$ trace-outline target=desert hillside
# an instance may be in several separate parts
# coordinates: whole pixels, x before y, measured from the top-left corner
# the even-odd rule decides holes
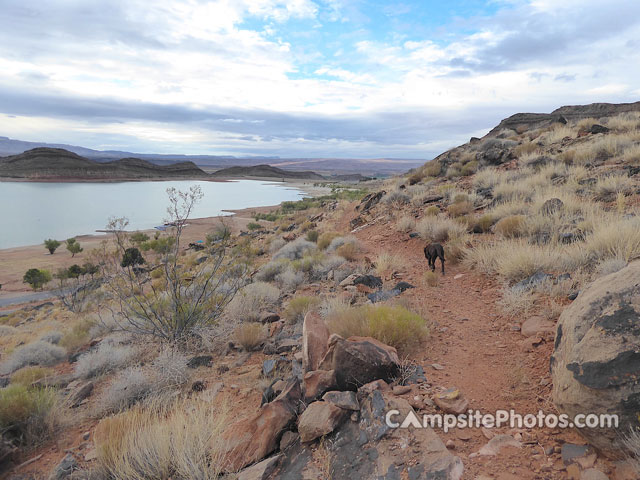
[[[8,478],[191,479],[497,479],[640,479],[640,439],[638,435],[640,274],[640,104],[562,107],[551,114],[519,114],[503,121],[484,138],[474,138],[398,178],[335,187],[331,194],[283,204],[270,212],[258,212],[240,233],[224,223],[216,224],[201,242],[182,242],[185,218],[175,217],[175,227],[154,238],[113,225],[114,235],[103,247],[76,255],[78,266],[60,272],[36,288],[60,289],[55,301],[20,306],[0,317],[0,428],[3,438],[0,460]],[[387,422],[388,411],[401,421],[407,414],[464,416],[470,409],[487,414],[509,409],[521,415],[617,414],[620,426],[577,429],[551,425],[478,425],[473,428],[396,428]],[[432,272],[425,258],[425,246],[443,246],[445,263],[438,259]]]

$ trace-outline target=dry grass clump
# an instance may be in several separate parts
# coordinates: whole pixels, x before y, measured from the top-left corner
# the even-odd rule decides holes
[[[600,262],[596,265],[595,272],[598,277],[608,275],[616,272],[626,267],[627,265],[627,261],[623,259],[614,258],[610,258]]]
[[[384,275],[393,271],[401,270],[406,267],[406,263],[404,257],[398,254],[390,252],[382,252],[374,259],[375,270],[378,275]]]
[[[528,155],[540,152],[540,147],[537,142],[525,141],[514,148],[514,155],[519,158],[523,157],[524,155]]]
[[[317,249],[323,250],[327,248],[331,243],[334,239],[341,236],[338,232],[325,232],[320,235],[317,241]]]
[[[451,217],[457,217],[468,214],[473,211],[474,208],[471,202],[465,200],[451,204],[448,208],[448,212]]]
[[[494,229],[495,233],[505,238],[516,238],[521,236],[525,233],[527,216],[522,215],[511,215],[513,216],[508,216],[501,219],[495,224]]]
[[[449,218],[435,217],[425,217],[417,224],[416,229],[422,238],[429,241],[438,242],[444,242],[450,239],[454,239],[464,236],[467,232],[467,227]]]
[[[283,290],[288,291],[295,291],[299,285],[303,283],[305,279],[305,274],[301,271],[295,271],[293,268],[289,267],[283,271],[274,278],[276,282]]]
[[[31,386],[35,382],[41,379],[54,375],[55,371],[50,368],[39,366],[32,366],[28,367],[24,367],[18,370],[11,375],[11,384],[18,384],[26,386]]]
[[[115,345],[104,341],[99,344],[97,348],[82,355],[78,359],[75,369],[75,375],[80,378],[90,378],[110,372],[124,367],[131,363],[137,356],[139,352],[131,346]]]
[[[634,144],[625,150],[623,154],[621,159],[623,163],[632,165],[636,165],[640,164],[640,144]]]
[[[391,207],[396,208],[400,208],[404,205],[408,204],[410,201],[410,197],[406,194],[400,191],[393,191],[388,194],[385,198],[385,204]]]
[[[599,224],[591,235],[586,239],[584,247],[590,260],[600,261],[613,258],[629,262],[640,257],[640,219],[634,217],[630,219],[623,219],[609,223]]]
[[[400,232],[407,233],[411,231],[415,228],[416,223],[414,218],[409,216],[403,216],[397,221],[396,225],[396,229]]]
[[[59,418],[56,413],[58,401],[55,391],[51,389],[30,388],[19,384],[0,389],[0,430],[5,435],[19,440],[24,444],[33,446],[40,443],[49,438],[56,428]]]
[[[489,232],[491,228],[495,222],[493,215],[487,213],[482,215],[476,219],[475,224],[474,224],[480,232],[484,233]]]
[[[283,316],[289,323],[293,324],[302,321],[306,313],[318,307],[321,301],[318,297],[302,296],[295,296],[289,303],[283,312]]]
[[[171,478],[175,480],[210,480],[217,479],[222,470],[224,445],[220,439],[226,425],[226,406],[214,412],[211,404],[201,401],[192,401],[180,400],[169,406],[163,405],[138,406],[122,414],[104,419],[96,426],[95,439],[100,467],[110,478],[138,480]]]
[[[248,323],[243,323],[236,328],[233,335],[236,342],[243,347],[245,351],[253,351],[263,343],[265,336],[264,328],[262,324],[255,322],[250,322]]]
[[[240,289],[234,298],[229,304],[227,308],[227,314],[233,318],[242,321],[257,321],[260,317],[261,313],[274,307],[278,301],[281,293],[279,289],[273,285],[265,282],[255,282]]]
[[[505,286],[502,290],[500,299],[497,303],[505,314],[513,318],[514,317],[522,315],[526,315],[533,309],[535,297],[531,291],[525,288]]]
[[[472,182],[473,186],[477,189],[492,188],[503,181],[508,174],[505,172],[497,170],[495,167],[490,167],[482,170],[476,173],[474,177]]]
[[[350,307],[350,302],[346,299],[342,297],[330,297],[324,299],[319,306],[319,312],[321,316],[325,319],[333,315],[339,314],[349,309]]]
[[[579,130],[577,131],[584,130],[590,130],[593,125],[598,124],[598,120],[594,118],[590,117],[589,118],[585,118],[578,121],[575,127]]]
[[[66,330],[59,342],[59,344],[70,352],[74,352],[91,341],[92,337],[91,333],[96,324],[96,323],[93,319],[85,318],[86,319],[81,319],[75,322],[70,329]]]
[[[549,144],[561,142],[566,137],[573,138],[574,132],[572,128],[565,125],[559,124],[555,124],[552,130],[543,136],[542,140],[545,144]]]
[[[437,216],[440,212],[440,208],[437,206],[433,205],[425,209],[424,214],[426,216]]]
[[[599,178],[594,188],[597,199],[605,201],[612,200],[618,193],[626,194],[631,192],[634,186],[634,181],[630,177],[622,175],[609,175],[604,177]]]
[[[437,287],[438,285],[438,274],[429,270],[427,270],[424,274],[423,276],[425,284],[429,286],[430,287]]]
[[[18,347],[14,350],[7,360],[0,364],[0,374],[10,374],[23,367],[33,365],[53,366],[59,363],[65,359],[67,353],[65,349],[47,342],[41,341],[37,341],[26,345]]]
[[[622,133],[628,132],[640,129],[640,114],[637,112],[630,112],[622,114],[607,119],[606,126],[611,129]]]
[[[330,332],[338,334],[345,338],[352,336],[370,336],[401,351],[406,352],[424,340],[428,334],[425,319],[401,306],[375,305],[364,305],[330,315],[327,322]]]

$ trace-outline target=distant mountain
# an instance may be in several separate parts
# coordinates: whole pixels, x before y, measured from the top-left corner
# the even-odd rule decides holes
[[[242,166],[236,166],[222,169],[213,173],[212,176],[217,177],[258,177],[295,179],[326,180],[323,176],[311,171],[293,171],[285,170],[268,165],[264,164],[260,165],[246,167]]]
[[[407,171],[423,164],[426,159],[387,159],[383,158],[371,159],[325,158],[282,158],[275,156],[260,156],[246,157],[202,155],[144,154],[113,150],[103,151],[65,144],[53,144],[38,142],[28,142],[0,136],[0,156],[16,155],[35,148],[60,148],[99,162],[106,162],[118,159],[136,157],[160,165],[166,165],[178,162],[191,161],[197,165],[212,170],[220,169],[234,166],[254,166],[264,164],[288,170],[303,171],[312,170],[326,175],[341,174],[360,174],[370,176],[385,176]]]
[[[205,178],[209,175],[192,162],[183,162],[166,165],[157,165],[142,159],[134,158],[127,158],[106,162],[99,162],[84,157],[64,149],[50,148],[35,148],[19,154],[0,158],[0,177],[17,179],[44,180],[134,180],[170,178]]]

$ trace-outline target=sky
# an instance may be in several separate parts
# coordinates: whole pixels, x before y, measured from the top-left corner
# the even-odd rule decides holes
[[[449,148],[486,133],[503,118],[518,112],[549,112],[560,106],[598,102],[632,102],[640,100],[640,0],[404,0],[399,2],[374,0],[146,0],[0,0],[0,135],[30,141],[73,144],[103,150],[123,150],[141,153],[175,153],[250,156],[372,158],[388,157],[429,159]]]

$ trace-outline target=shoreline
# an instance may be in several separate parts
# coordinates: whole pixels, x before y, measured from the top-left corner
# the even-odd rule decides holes
[[[91,250],[98,248],[103,241],[112,239],[114,234],[94,232],[75,236],[85,250],[73,257],[64,249],[64,243],[52,256],[48,253],[42,244],[28,245],[0,249],[0,263],[4,266],[0,272],[0,300],[26,296],[29,294],[47,292],[55,289],[55,281],[50,283],[51,289],[35,292],[22,282],[23,273],[30,268],[41,268],[48,269],[53,273],[60,268],[67,268],[74,264],[82,264],[90,260]],[[253,214],[258,213],[267,213],[279,208],[280,204],[261,206],[224,210],[225,214],[208,217],[190,218],[183,234],[182,242],[185,246],[189,243],[204,239],[209,232],[221,221],[225,221],[235,235],[247,228],[247,224],[254,221]],[[311,182],[292,181],[284,181],[284,188],[295,188],[299,190],[306,196],[319,196],[330,192],[330,188],[315,185]],[[155,228],[140,230],[151,236],[157,232]],[[260,224],[269,225],[273,223],[261,219]],[[0,311],[6,307],[0,307]]]

